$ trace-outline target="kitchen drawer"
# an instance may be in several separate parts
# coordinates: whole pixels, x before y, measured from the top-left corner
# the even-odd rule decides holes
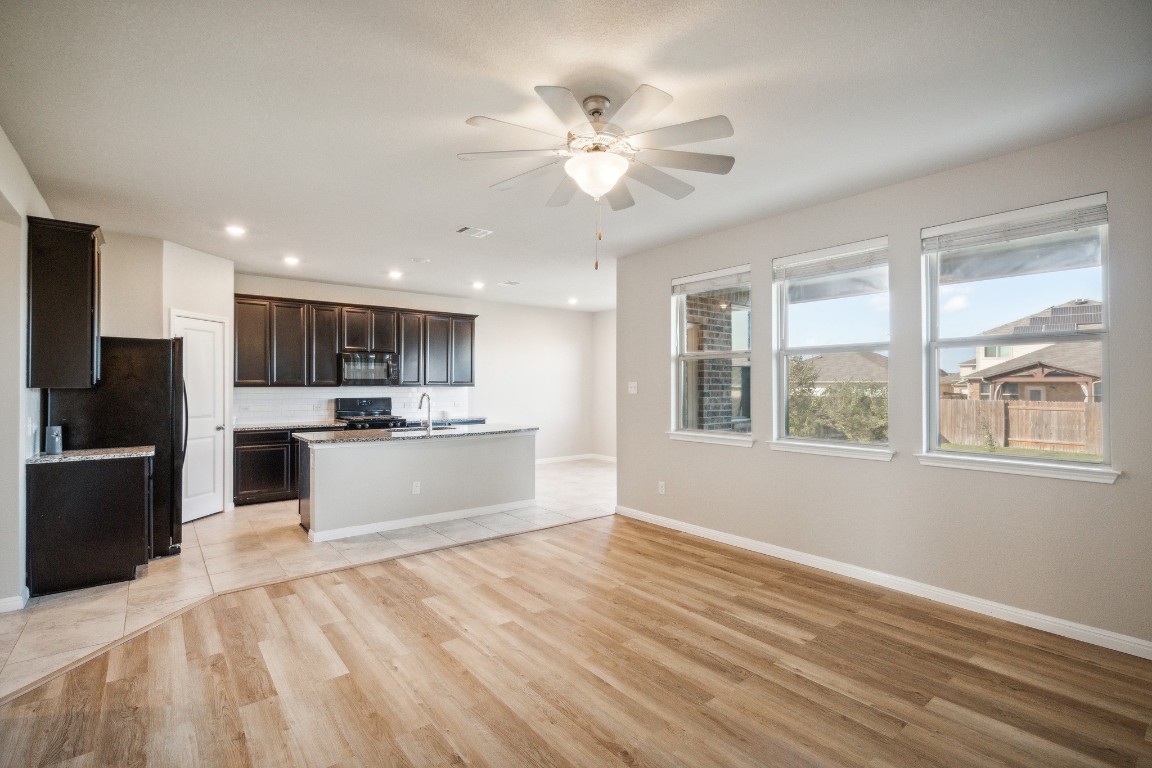
[[[256,445],[281,444],[290,444],[291,438],[291,431],[285,430],[277,430],[273,431],[260,431],[238,432],[234,432],[234,442],[235,446]]]

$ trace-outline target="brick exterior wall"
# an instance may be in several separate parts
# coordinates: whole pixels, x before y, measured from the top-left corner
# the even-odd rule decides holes
[[[695,330],[693,336],[697,342],[696,351],[710,351],[727,352],[732,350],[732,305],[748,306],[750,292],[746,287],[701,293],[686,296],[686,323]],[[733,367],[730,360],[699,361],[695,369],[695,380],[688,382],[689,396],[695,396],[695,403],[689,403],[689,412],[694,408],[697,420],[695,428],[705,430],[733,430],[732,396],[733,382]]]

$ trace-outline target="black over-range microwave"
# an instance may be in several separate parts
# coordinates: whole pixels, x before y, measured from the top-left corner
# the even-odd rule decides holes
[[[395,353],[389,352],[341,352],[339,358],[340,386],[354,386],[373,385],[394,386],[399,385],[399,370]]]

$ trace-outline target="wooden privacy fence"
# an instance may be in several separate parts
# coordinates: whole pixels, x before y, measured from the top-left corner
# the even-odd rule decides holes
[[[983,446],[991,442],[998,447],[1006,447],[1094,454],[1102,453],[1101,404],[1080,402],[940,399],[940,443]]]

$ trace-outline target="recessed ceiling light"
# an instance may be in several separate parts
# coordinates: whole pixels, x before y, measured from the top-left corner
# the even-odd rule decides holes
[[[300,258],[296,256],[284,256],[283,260],[285,264],[292,266],[298,265],[300,262]]]
[[[400,279],[403,275],[403,273],[397,270],[391,270],[388,274],[391,279],[395,280]]]
[[[475,289],[480,290],[478,289],[483,289],[484,285],[484,283],[480,281],[476,281],[472,283],[472,287]]]
[[[570,297],[568,300],[568,304],[573,305],[577,304],[578,302],[578,298],[574,297]]]
[[[230,225],[225,227],[225,230],[228,234],[234,237],[240,237],[246,234],[247,231],[245,227],[238,225]]]

